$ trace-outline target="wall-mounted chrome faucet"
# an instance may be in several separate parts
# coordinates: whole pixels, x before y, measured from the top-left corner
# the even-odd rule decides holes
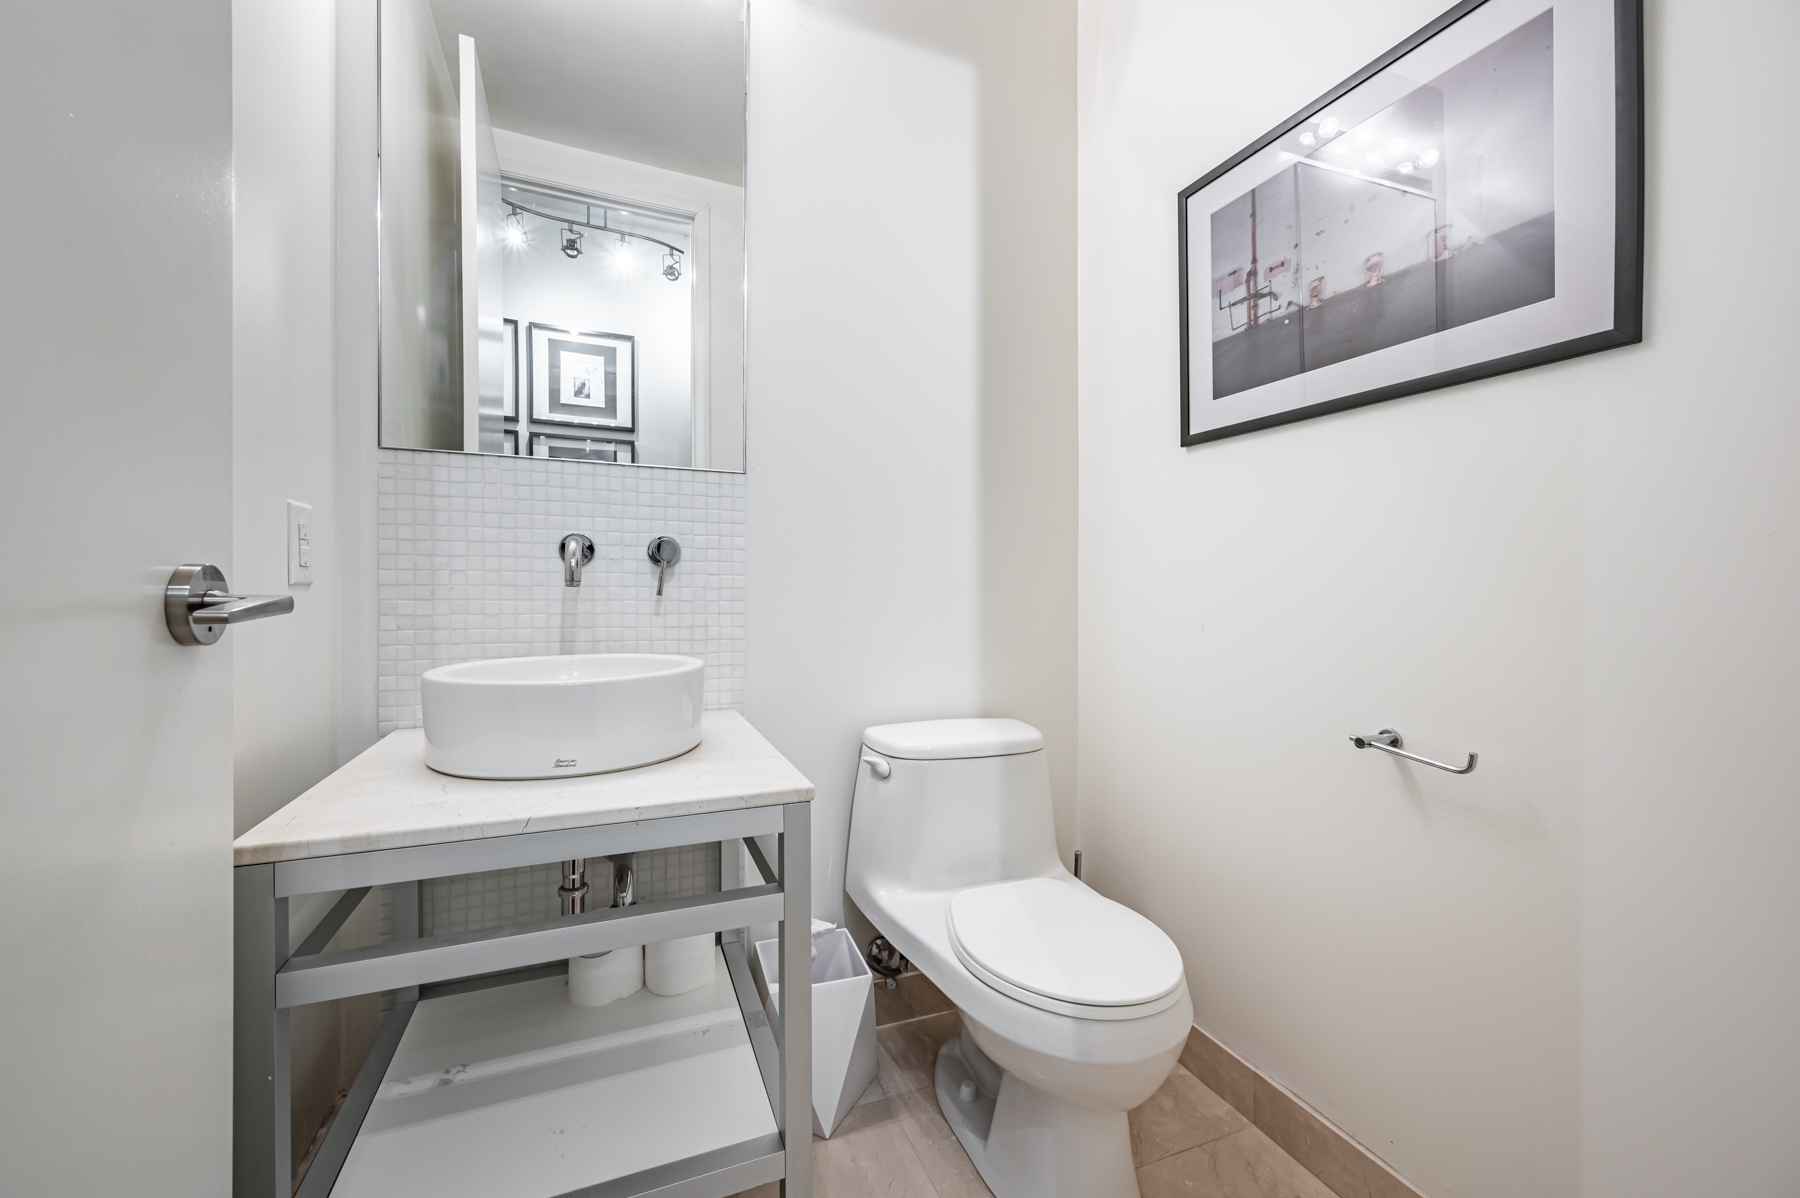
[[[564,565],[564,586],[577,587],[581,586],[582,567],[592,561],[595,552],[593,542],[584,534],[572,533],[566,535],[559,544],[559,553]]]
[[[587,862],[583,859],[572,859],[562,863],[563,879],[558,891],[563,916],[580,914],[587,910],[587,899],[592,889],[586,875]],[[635,904],[635,853],[618,853],[607,859],[611,875],[610,907],[623,907]]]
[[[610,858],[613,873],[612,902],[613,907],[623,907],[632,905],[636,902],[635,887],[635,853],[617,853]]]
[[[586,899],[590,888],[585,876],[586,864],[585,859],[572,859],[563,863],[563,880],[558,889],[562,915],[567,916],[581,914],[586,910]]]

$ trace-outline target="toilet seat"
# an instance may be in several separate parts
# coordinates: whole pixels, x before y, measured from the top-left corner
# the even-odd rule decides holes
[[[1117,1020],[1141,1018],[1167,1009],[1183,995],[1183,964],[1174,943],[1148,919],[1072,880],[1034,878],[966,889],[951,898],[947,919],[950,943],[959,961],[983,983],[1037,1009],[1088,1019]]]

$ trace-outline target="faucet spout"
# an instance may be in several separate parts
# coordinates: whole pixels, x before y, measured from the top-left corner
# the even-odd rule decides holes
[[[569,587],[581,586],[582,569],[594,556],[593,541],[583,534],[571,533],[562,538],[558,549],[564,566],[564,586]]]

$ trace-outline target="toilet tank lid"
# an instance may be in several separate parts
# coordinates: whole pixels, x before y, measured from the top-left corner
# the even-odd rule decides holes
[[[878,753],[902,759],[934,760],[987,757],[1025,753],[1043,749],[1043,737],[1037,729],[1018,720],[1001,718],[968,718],[899,723],[866,728],[863,734],[863,744]]]

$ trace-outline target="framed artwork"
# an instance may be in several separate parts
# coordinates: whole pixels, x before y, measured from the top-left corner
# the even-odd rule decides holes
[[[635,462],[635,445],[633,441],[533,433],[530,438],[531,456],[542,458],[630,463]]]
[[[517,420],[519,415],[518,396],[519,366],[518,321],[506,318],[503,322],[503,359],[502,414],[504,419]]]
[[[632,336],[602,333],[581,333],[532,322],[528,327],[530,406],[532,420],[629,432],[635,430],[635,344]]]
[[[1192,445],[1637,342],[1642,325],[1643,147],[1641,0],[1465,0],[1180,193],[1178,210],[1182,445]]]

